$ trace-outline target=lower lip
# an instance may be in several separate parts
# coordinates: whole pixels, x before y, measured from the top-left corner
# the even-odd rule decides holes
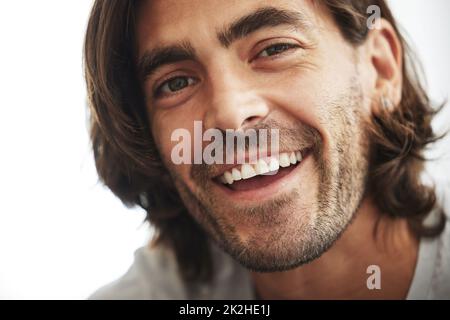
[[[290,185],[289,183],[303,167],[308,160],[309,162],[310,154],[306,154],[300,163],[299,163],[285,175],[277,174],[271,182],[260,187],[257,187],[249,190],[241,191],[234,190],[226,186],[219,182],[214,183],[219,187],[221,192],[225,193],[227,197],[229,197],[236,201],[249,201],[251,202],[260,201],[263,199],[272,197],[281,192]],[[290,169],[292,166],[285,168],[286,169]],[[279,175],[278,179],[275,177]]]

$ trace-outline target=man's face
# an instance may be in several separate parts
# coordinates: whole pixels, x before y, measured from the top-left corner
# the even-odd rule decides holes
[[[318,257],[333,244],[351,220],[364,196],[368,166],[368,145],[363,123],[369,114],[370,99],[363,99],[365,85],[358,61],[358,51],[345,41],[329,15],[319,5],[300,0],[196,1],[165,0],[144,2],[138,13],[137,37],[139,58],[146,54],[144,90],[153,136],[161,156],[187,209],[211,237],[236,259],[249,268],[261,271],[281,271],[300,265]],[[280,130],[279,153],[301,152],[303,160],[279,170],[275,175],[254,177],[224,185],[220,178],[229,167],[224,165],[175,165],[171,159],[172,149],[177,142],[171,142],[172,131],[184,127],[194,136],[194,121],[202,121],[204,130],[211,128],[225,129],[271,128]]]

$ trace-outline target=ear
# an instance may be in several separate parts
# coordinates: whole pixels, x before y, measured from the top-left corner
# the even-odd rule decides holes
[[[399,104],[401,100],[402,87],[403,55],[403,49],[397,33],[389,22],[385,19],[381,19],[374,29],[370,30],[366,41],[364,45],[365,48],[364,53],[366,56],[364,60],[369,64],[371,79],[370,84],[371,88],[369,88],[373,94],[371,96],[374,101],[372,108],[383,108],[382,100],[389,101],[390,106],[395,106]]]

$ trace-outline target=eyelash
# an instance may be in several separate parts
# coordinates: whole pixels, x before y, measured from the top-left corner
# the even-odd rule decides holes
[[[176,76],[166,80],[159,85],[154,92],[154,97],[158,98],[165,93],[162,92],[163,88],[167,85],[172,81],[176,79],[187,79],[187,86],[175,91],[172,93],[167,93],[170,95],[175,95],[178,91],[182,91],[185,88],[195,83],[199,80],[193,77],[183,76]],[[291,50],[300,48],[300,46],[296,44],[288,43],[275,43],[266,47],[257,54],[251,61],[252,61],[261,56],[261,54],[265,51],[278,46],[285,46],[285,49],[278,53],[271,55],[267,55],[261,58],[268,59],[275,59],[282,55],[286,52]]]
[[[166,93],[162,92],[164,86],[169,85],[170,82],[176,79],[185,79],[187,80],[187,84],[186,87],[190,86],[194,84],[198,81],[197,79],[193,77],[183,76],[179,75],[181,76],[176,76],[168,79],[161,83],[162,84],[158,86],[154,92],[154,96],[156,97],[160,97],[161,95],[166,94],[172,95],[177,94],[178,91],[182,91],[185,87],[182,88],[178,90],[176,90],[172,93]]]
[[[296,44],[290,43],[284,43],[280,42],[282,43],[275,43],[270,45],[266,47],[257,54],[255,58],[251,59],[253,60],[261,56],[261,54],[265,51],[278,46],[284,46],[287,48],[279,53],[275,53],[274,55],[268,55],[262,58],[267,58],[272,59],[284,54],[284,53],[293,49],[297,49],[301,47],[300,46]]]

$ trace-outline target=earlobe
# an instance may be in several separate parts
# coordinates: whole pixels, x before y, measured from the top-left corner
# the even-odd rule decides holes
[[[380,101],[390,101],[389,105],[398,105],[401,99],[402,85],[403,51],[402,46],[395,30],[387,20],[381,19],[378,28],[370,30],[368,37],[370,63],[371,63],[376,77],[373,97]],[[387,104],[380,103],[379,108]]]

